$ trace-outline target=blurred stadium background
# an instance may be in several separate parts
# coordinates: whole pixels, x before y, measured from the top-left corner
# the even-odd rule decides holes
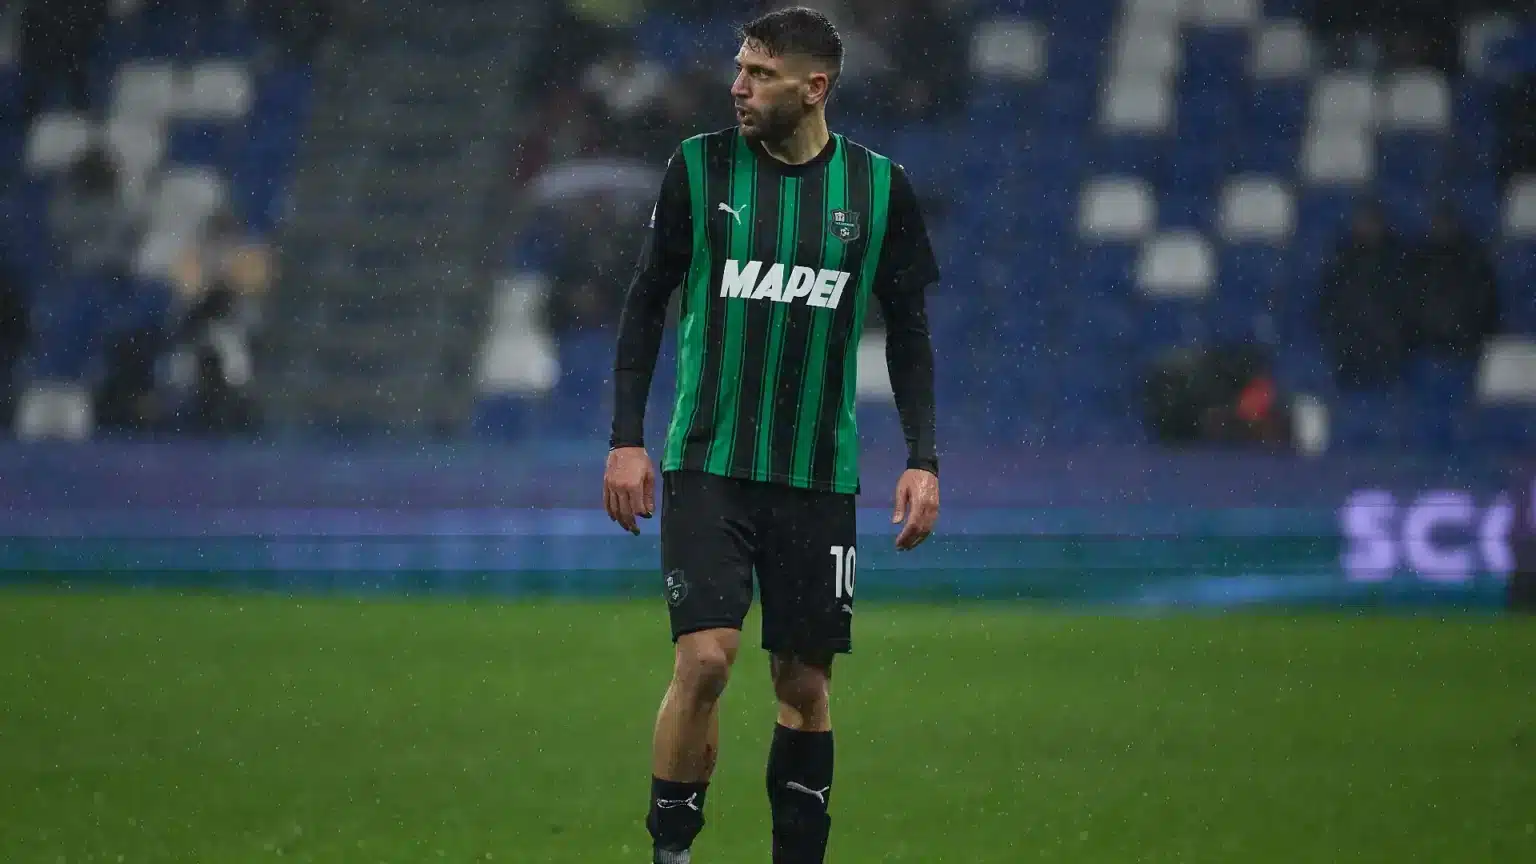
[[[767,6],[694,0],[367,0],[32,0],[0,10],[0,581],[33,588],[0,598],[0,812],[4,860],[355,860],[641,860],[632,818],[648,711],[666,676],[654,525],[637,541],[606,522],[598,502],[616,317],[666,156],[684,136],[729,125],[734,26]],[[849,756],[845,860],[1516,860],[1532,848],[1529,699],[1536,641],[1520,618],[1340,618],[1365,606],[1492,614],[1535,602],[1530,554],[1536,435],[1536,30],[1521,0],[833,0],[849,54],[831,125],[904,164],[922,196],[945,278],[929,301],[937,355],[945,510],[937,537],[911,557],[888,551],[885,495],[904,459],[875,317],[858,364],[865,468],[863,597],[912,602],[867,614],[844,717],[909,752],[949,752],[919,769],[956,811],[908,823],[910,777],[875,753]],[[1096,610],[1310,606],[1315,617],[1149,622],[939,604],[960,599],[1062,601]],[[723,805],[710,861],[762,860],[728,838],[763,827],[751,807]],[[577,770],[595,793],[567,808],[505,775],[558,784],[575,751],[597,755]],[[313,598],[336,591],[501,601],[398,608]],[[654,442],[669,413],[673,354],[664,346],[648,419]],[[586,675],[602,689],[553,697],[565,675]],[[756,790],[752,758],[721,780]],[[279,754],[266,769],[239,768],[253,747]],[[743,721],[727,737],[759,746],[763,730]],[[998,720],[1012,715],[1037,734],[1015,737]],[[125,599],[124,586],[178,589]]]

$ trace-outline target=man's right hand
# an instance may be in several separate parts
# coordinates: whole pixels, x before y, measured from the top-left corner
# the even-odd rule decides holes
[[[654,510],[655,484],[655,473],[649,456],[643,447],[621,447],[610,450],[607,459],[604,481],[604,502],[608,516],[634,535],[640,534],[636,517],[651,518]]]

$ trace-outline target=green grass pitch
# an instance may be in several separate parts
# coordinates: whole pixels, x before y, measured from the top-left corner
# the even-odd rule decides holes
[[[1466,862],[1536,861],[1536,621],[1511,619],[1259,614],[1141,618],[997,606],[868,605],[858,611],[855,654],[839,661],[834,690],[839,746],[831,862],[861,862]],[[644,862],[649,733],[670,664],[661,603],[513,603],[120,594],[75,595],[0,593],[0,862],[79,862]],[[721,762],[695,858],[699,864],[768,861],[763,765],[773,712],[763,656],[746,649],[725,700]]]

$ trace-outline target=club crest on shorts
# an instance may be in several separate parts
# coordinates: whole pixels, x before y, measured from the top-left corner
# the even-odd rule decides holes
[[[859,213],[844,209],[832,209],[829,215],[830,232],[845,243],[855,241],[860,235]]]
[[[688,595],[688,584],[681,569],[676,569],[666,574],[664,578],[664,585],[668,604],[673,607],[679,606]]]

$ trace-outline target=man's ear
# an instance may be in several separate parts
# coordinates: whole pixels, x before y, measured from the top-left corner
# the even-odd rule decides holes
[[[816,71],[809,76],[805,100],[808,105],[824,104],[827,100],[831,84],[830,77],[826,72]]]

